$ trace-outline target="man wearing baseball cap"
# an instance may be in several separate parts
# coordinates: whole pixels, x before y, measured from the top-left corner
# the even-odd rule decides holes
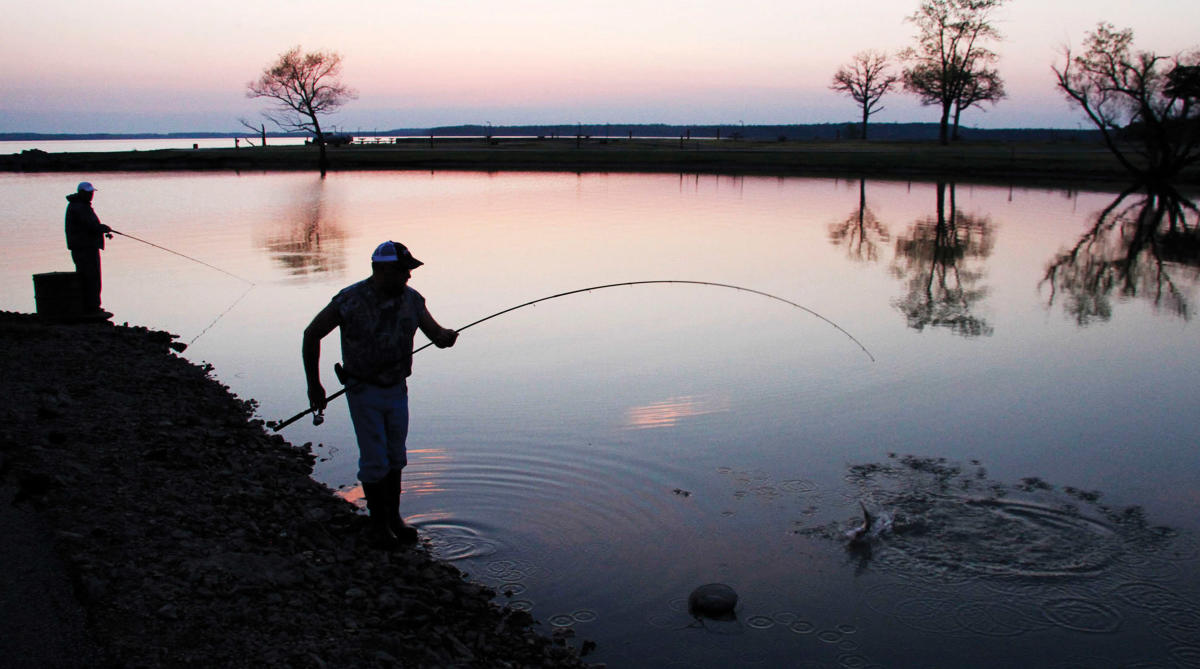
[[[319,376],[320,340],[339,327],[343,360],[342,378],[360,452],[358,477],[362,484],[370,516],[369,531],[372,544],[389,549],[418,540],[416,531],[405,524],[399,513],[402,468],[407,464],[406,443],[409,416],[406,378],[411,374],[414,334],[419,328],[439,349],[453,346],[459,333],[440,326],[430,314],[421,295],[407,284],[412,270],[422,265],[404,245],[390,240],[379,245],[372,255],[372,275],[340,291],[325,308],[318,313],[304,331],[302,353],[310,405],[317,411],[325,409],[326,395]]]
[[[105,237],[112,238],[110,227],[101,223],[92,207],[92,200],[97,189],[89,182],[78,183],[76,192],[66,197],[69,203],[65,215],[65,230],[67,246],[70,251],[83,292],[84,301],[83,308],[88,315],[97,315],[107,318],[113,315],[101,309],[101,273],[100,252],[105,246]]]

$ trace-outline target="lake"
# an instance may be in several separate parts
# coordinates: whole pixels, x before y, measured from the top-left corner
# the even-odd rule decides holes
[[[1200,424],[1197,420],[1200,331],[1191,320],[1200,280],[1196,212],[1145,195],[911,182],[681,175],[381,171],[337,173],[0,174],[8,255],[0,274],[0,309],[34,312],[33,274],[73,269],[62,235],[63,199],[81,179],[96,183],[99,218],[120,232],[104,253],[104,306],[121,321],[171,331],[237,395],[257,400],[262,419],[284,419],[307,407],[299,344],[304,326],[337,290],[368,275],[371,249],[388,238],[404,242],[424,264],[411,278],[437,320],[454,328],[530,300],[591,286],[635,281],[682,280],[732,284],[789,300],[816,314],[752,292],[687,283],[611,287],[546,301],[466,329],[453,349],[418,352],[410,385],[412,420],[402,511],[444,557],[553,630],[598,642],[591,659],[615,666],[1200,666]],[[282,432],[319,456],[314,477],[356,500],[356,447],[344,403],[338,400],[318,428],[305,418]],[[693,587],[717,581],[740,595],[735,620],[693,619],[685,602]],[[876,517],[865,546],[849,546],[844,533],[862,522],[863,506]],[[325,387],[336,388],[337,337],[329,337],[322,358]]]
[[[57,139],[11,140],[0,141],[0,155],[20,153],[24,151],[36,149],[50,153],[147,151],[169,149],[182,149],[235,148],[235,141],[233,137],[211,138],[191,138],[183,137],[165,138],[158,137],[137,139],[128,138],[99,140],[93,139]],[[268,146],[302,145],[307,138],[286,137],[268,137]],[[244,148],[252,146],[244,137],[236,144]],[[256,145],[260,143],[257,136],[251,136],[249,141]]]

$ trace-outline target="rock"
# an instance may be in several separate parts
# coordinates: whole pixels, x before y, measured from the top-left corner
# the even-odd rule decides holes
[[[700,586],[689,595],[688,602],[688,610],[691,615],[701,618],[710,618],[716,620],[726,620],[734,618],[738,596],[732,588],[724,584],[713,583]]]

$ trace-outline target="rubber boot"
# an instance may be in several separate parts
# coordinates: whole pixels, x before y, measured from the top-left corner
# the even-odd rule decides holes
[[[389,518],[390,490],[389,477],[373,483],[363,482],[364,495],[366,499],[369,517],[367,534],[368,540],[373,547],[385,550],[394,550],[400,547],[400,542],[389,527]]]
[[[396,536],[400,543],[410,545],[418,542],[418,534],[415,529],[407,525],[400,514],[399,505],[402,489],[401,485],[402,481],[401,470],[391,470],[389,474],[384,480],[387,484],[387,494],[388,526],[391,532]]]

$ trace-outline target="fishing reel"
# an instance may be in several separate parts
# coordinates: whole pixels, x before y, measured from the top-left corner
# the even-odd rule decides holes
[[[344,386],[347,384],[347,377],[341,363],[334,363],[334,373],[340,384]],[[313,410],[313,426],[320,426],[325,421],[323,409]]]

